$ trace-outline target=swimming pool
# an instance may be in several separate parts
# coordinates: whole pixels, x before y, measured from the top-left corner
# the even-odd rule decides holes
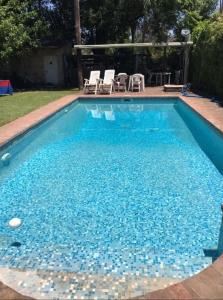
[[[2,150],[1,155],[8,152],[11,154],[10,164],[0,166],[0,189],[1,209],[0,232],[0,267],[61,272],[69,272],[103,277],[108,276],[118,278],[151,278],[182,279],[198,272],[211,263],[211,258],[204,256],[203,250],[217,248],[218,238],[221,218],[219,209],[223,195],[222,160],[219,153],[223,147],[222,136],[181,101],[177,98],[169,99],[96,99],[82,99],[65,108],[48,120]],[[6,225],[12,217],[20,217],[24,224],[14,231]],[[11,246],[16,242],[22,243],[20,247]]]

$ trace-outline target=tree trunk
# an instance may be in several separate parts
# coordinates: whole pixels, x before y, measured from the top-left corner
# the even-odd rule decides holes
[[[167,47],[164,47],[164,57],[163,55],[164,61],[164,71],[167,71]]]
[[[185,46],[184,59],[184,76],[183,83],[184,85],[188,83],[188,79],[189,63],[189,46],[187,45]]]
[[[80,45],[81,43],[81,34],[80,17],[80,11],[79,0],[74,0],[74,10],[75,24],[75,28],[76,44]],[[83,77],[81,61],[81,51],[79,48],[77,51],[77,62],[78,76],[78,80],[79,88],[82,89],[83,87]]]
[[[143,23],[142,34],[142,42],[144,43],[145,42],[146,30],[146,21],[145,19]]]
[[[131,33],[132,39],[132,43],[135,43],[135,39],[136,27],[135,26],[131,26]]]

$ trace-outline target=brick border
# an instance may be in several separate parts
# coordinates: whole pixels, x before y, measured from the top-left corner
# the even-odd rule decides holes
[[[0,283],[0,299],[3,300],[34,300],[33,298],[26,296],[22,295],[19,293],[15,291],[1,282]]]

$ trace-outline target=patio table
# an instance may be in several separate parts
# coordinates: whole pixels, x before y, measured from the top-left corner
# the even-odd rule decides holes
[[[163,83],[165,84],[166,83],[170,84],[171,78],[172,73],[170,72],[163,72]]]
[[[13,90],[10,80],[0,80],[0,95],[10,94],[11,95],[13,94]]]
[[[151,72],[150,75],[150,82],[152,82],[152,78],[154,75],[156,83],[157,86],[160,82],[160,85],[162,85],[162,72]]]
[[[159,85],[163,85],[164,82],[164,85],[167,81],[169,85],[170,83],[172,73],[168,72],[152,72],[150,73],[149,74],[149,84],[151,84],[153,75],[155,77],[155,81],[157,86]]]

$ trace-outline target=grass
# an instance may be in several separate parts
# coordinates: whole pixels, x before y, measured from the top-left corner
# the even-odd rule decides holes
[[[35,91],[17,92],[12,95],[14,96],[0,96],[0,126],[1,126],[22,116],[40,107],[61,97],[75,93],[75,90],[53,90]]]

